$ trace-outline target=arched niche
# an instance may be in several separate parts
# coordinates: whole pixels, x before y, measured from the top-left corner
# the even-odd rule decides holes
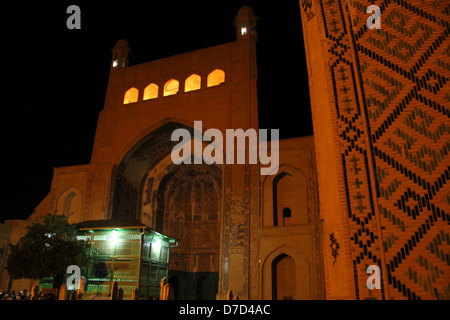
[[[157,84],[151,83],[144,89],[143,98],[144,101],[147,100],[159,98],[158,97],[159,88]]]
[[[112,182],[110,198],[110,204],[108,208],[108,217],[114,219],[123,219],[128,218],[139,219],[140,213],[138,209],[139,197],[142,182],[144,177],[150,169],[156,166],[160,161],[168,156],[170,157],[170,153],[177,142],[171,140],[172,132],[177,129],[182,128],[188,130],[193,137],[193,129],[185,125],[175,122],[169,121],[154,130],[141,139],[132,146],[117,166],[113,168],[112,177]]]
[[[305,225],[310,224],[310,219],[308,211],[308,199],[307,180],[302,171],[287,165],[281,165],[276,175],[267,176],[263,182],[262,193],[263,191],[263,227],[279,227]]]
[[[207,77],[207,87],[219,86],[220,85],[224,83],[225,83],[225,73],[223,70],[219,69],[216,69],[210,73]]]
[[[200,190],[203,183],[206,192],[215,191],[211,195],[201,195],[207,198],[215,197],[219,203],[221,191],[221,167],[216,165],[196,164],[189,165],[185,164],[175,165],[171,159],[171,151],[178,141],[171,141],[172,133],[177,129],[184,129],[190,132],[192,139],[194,139],[194,129],[180,123],[170,121],[162,125],[144,137],[131,148],[113,172],[113,181],[109,213],[110,218],[118,219],[131,218],[140,220],[151,227],[159,229],[156,231],[164,232],[163,218],[158,210],[169,214],[166,208],[170,204],[166,201],[157,201],[157,197],[164,197],[164,184],[174,184],[169,180],[174,177],[178,179],[184,178],[185,183],[189,182],[189,172],[196,177],[193,181],[198,181],[199,185],[194,187]],[[169,194],[172,202],[181,202],[173,197],[179,193],[183,194],[177,184],[176,191]],[[206,146],[206,142],[202,142],[202,149]],[[204,212],[203,209],[197,212]]]
[[[296,269],[295,260],[287,254],[283,253],[278,256],[272,260],[272,300],[291,300],[297,296],[297,282],[292,280],[296,278]]]
[[[128,104],[137,102],[139,98],[139,91],[138,89],[133,87],[126,91],[124,98],[123,104]]]
[[[179,300],[182,298],[183,288],[183,282],[181,278],[178,274],[174,273],[171,273],[171,275],[169,277],[168,283],[172,286],[173,290],[174,301],[175,300]]]
[[[217,278],[219,270],[220,236],[220,227],[222,196],[222,169],[220,165],[203,163],[195,164],[197,157],[194,146],[187,157],[193,158],[190,164],[173,164],[171,157],[172,148],[180,142],[171,140],[172,133],[177,129],[185,129],[190,133],[192,140],[195,139],[194,129],[180,123],[171,121],[163,124],[144,137],[131,148],[121,161],[113,173],[113,181],[111,198],[110,217],[114,219],[136,219],[147,225],[156,231],[173,237],[179,240],[177,247],[171,249],[170,262],[170,271],[179,272],[180,279],[179,283],[185,283],[195,275],[200,273],[208,277]],[[201,143],[202,150],[209,143]],[[195,299],[195,294],[188,297]]]
[[[188,77],[185,81],[185,92],[188,92],[198,90],[201,88],[201,78],[200,76],[196,74],[192,74],[192,75]]]
[[[281,246],[270,253],[263,261],[261,273],[262,289],[262,299],[267,300],[278,300],[289,299],[296,300],[311,299],[311,293],[310,284],[311,286],[310,264],[309,259],[301,252],[293,246],[285,244]]]
[[[163,96],[169,96],[178,94],[179,90],[179,81],[175,79],[170,79],[172,80],[167,81],[165,85],[164,84],[164,89]]]
[[[67,216],[69,223],[75,223],[81,221],[82,205],[82,197],[81,193],[78,189],[74,187],[70,187],[60,194],[57,201],[56,210],[56,214]]]

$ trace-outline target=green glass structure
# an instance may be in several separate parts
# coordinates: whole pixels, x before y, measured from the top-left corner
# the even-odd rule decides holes
[[[97,220],[88,221],[77,224],[79,230],[78,239],[82,241],[87,241],[90,245],[90,263],[86,271],[85,295],[109,296],[114,282],[118,282],[118,287],[123,289],[124,297],[131,297],[133,290],[138,288],[140,297],[157,300],[160,296],[160,284],[162,279],[168,277],[170,248],[177,245],[177,240],[157,232],[135,220]]]

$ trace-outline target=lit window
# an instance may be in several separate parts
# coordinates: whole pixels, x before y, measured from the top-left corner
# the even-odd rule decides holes
[[[194,74],[192,75],[186,79],[185,84],[185,92],[187,92],[197,90],[201,88],[201,77],[198,75]]]
[[[153,83],[149,85],[144,89],[144,93],[143,100],[145,100],[154,99],[158,97],[158,93],[159,87],[155,84]]]
[[[164,87],[164,96],[168,96],[177,94],[179,90],[179,83],[177,80],[173,79],[167,82]]]
[[[115,56],[114,56],[112,65],[113,67],[114,68],[118,66],[118,57],[116,53]]]
[[[139,91],[135,88],[131,88],[125,93],[124,100],[124,104],[127,104],[137,102],[138,100]]]
[[[245,22],[243,22],[241,28],[241,35],[243,36],[247,34],[247,27]]]
[[[223,70],[217,69],[216,69],[208,75],[207,81],[207,85],[208,87],[217,86],[222,84],[225,83],[225,73]]]

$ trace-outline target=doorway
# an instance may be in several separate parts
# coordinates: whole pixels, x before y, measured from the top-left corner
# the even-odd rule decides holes
[[[288,255],[283,253],[276,257],[272,262],[272,300],[291,300],[296,298],[296,273],[295,262],[293,258]]]

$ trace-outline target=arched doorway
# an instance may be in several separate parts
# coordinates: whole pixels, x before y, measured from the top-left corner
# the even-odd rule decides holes
[[[174,300],[178,300],[180,298],[179,293],[179,280],[178,276],[174,275],[172,275],[169,279],[169,283],[172,287],[173,288],[173,292]]]
[[[203,275],[198,278],[196,285],[196,300],[215,300],[217,292],[217,281],[215,281],[215,277],[208,275]]]
[[[276,257],[272,262],[272,300],[293,300],[296,296],[297,286],[296,279],[296,271],[295,262],[293,258],[288,255],[283,253]]]

